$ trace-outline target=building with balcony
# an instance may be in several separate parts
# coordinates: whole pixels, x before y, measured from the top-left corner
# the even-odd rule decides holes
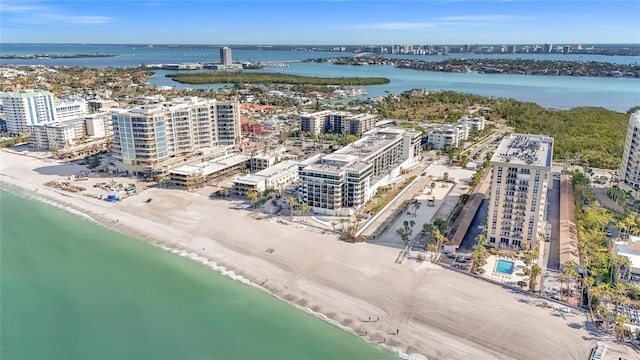
[[[247,191],[252,190],[260,192],[270,189],[278,191],[282,191],[285,187],[298,181],[298,161],[286,160],[275,165],[252,174],[248,174],[233,181],[232,193],[239,196],[245,196]]]
[[[416,165],[420,158],[421,141],[422,133],[413,129],[385,128],[383,129],[374,129],[364,134],[362,138],[355,142],[344,147],[331,154],[319,154],[299,163],[299,175],[298,198],[311,207],[314,212],[330,215],[348,215],[364,205],[375,193],[378,188],[389,184],[400,175],[401,170]]]
[[[29,143],[39,150],[47,150],[54,151],[67,150],[92,141],[106,138],[108,135],[107,131],[110,120],[107,114],[95,114],[64,121],[52,122],[41,124],[31,125],[26,128],[29,135]]]
[[[435,150],[447,150],[458,147],[460,145],[468,138],[468,126],[461,124],[426,124],[422,126],[426,132],[425,138],[423,142]]]
[[[621,161],[620,174],[619,174],[621,182],[620,184],[626,187],[634,189],[640,189],[640,110],[633,112],[630,118],[626,135],[624,149]]]
[[[238,148],[241,142],[239,103],[232,101],[218,101],[214,99],[202,99],[195,97],[184,97],[161,103],[124,110],[113,110],[112,117],[114,142],[111,149],[114,164],[119,171],[125,171],[135,175],[164,176],[171,169],[177,166],[210,159],[209,155],[217,155],[219,152],[211,150],[220,147],[227,149]]]
[[[4,93],[0,96],[2,100],[8,133],[17,134],[28,129],[30,125],[46,124],[73,119],[85,116],[87,113],[87,106],[85,101],[81,99],[74,99],[64,100],[56,99],[52,93],[44,90],[28,90],[24,91],[12,91]]]
[[[464,116],[458,120],[458,124],[468,125],[467,126],[470,132],[471,131],[480,131],[484,130],[486,121],[484,117],[482,116],[476,116],[472,117]]]
[[[544,220],[544,214],[546,210],[546,200],[553,154],[553,138],[542,135],[513,134],[503,139],[491,160],[492,175],[487,226],[487,236],[489,245],[519,249],[523,247],[525,242],[529,242],[533,250],[540,233],[546,233],[546,224]]]
[[[175,168],[168,171],[169,180],[176,185],[189,189],[190,188],[203,186],[212,179],[231,175],[240,172],[244,170],[249,159],[247,155],[231,153],[227,153],[224,148],[218,147],[215,151],[210,154],[215,157],[210,160],[191,165],[183,165]]]
[[[299,115],[300,121],[300,127],[301,131],[316,134],[320,134],[327,133],[344,135],[349,134],[358,136],[374,128],[376,121],[376,116],[369,114],[354,114],[347,112],[325,110],[313,113]]]

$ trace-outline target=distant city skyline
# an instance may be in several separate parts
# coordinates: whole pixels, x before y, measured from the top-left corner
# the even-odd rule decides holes
[[[476,1],[441,0],[437,1],[373,1],[343,0],[279,1],[179,1],[175,0],[145,1],[59,1],[3,0],[0,4],[0,41],[4,43],[110,43],[165,44],[269,44],[310,45],[443,44],[551,44],[640,43],[640,1],[521,1],[514,0]]]

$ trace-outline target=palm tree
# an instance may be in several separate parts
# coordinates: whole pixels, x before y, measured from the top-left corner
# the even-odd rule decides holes
[[[443,182],[446,183],[449,181],[449,173],[447,172],[446,171],[443,175]]]
[[[410,236],[412,232],[413,226],[415,225],[415,221],[411,220],[405,220],[402,227],[397,229],[397,232],[400,236],[405,245],[408,246],[410,241]]]
[[[436,240],[436,253],[440,252],[441,249],[444,243],[448,242],[448,238],[445,236],[441,234],[440,230],[436,228],[433,232],[434,236]]]
[[[303,216],[303,217],[310,211],[310,207],[309,205],[305,203],[301,203],[299,206],[300,208],[301,216]],[[306,222],[306,217],[305,220]]]
[[[624,316],[620,314],[616,316],[615,322],[614,331],[618,340],[624,340],[626,330],[626,326],[625,325],[629,323],[629,319]]]
[[[226,198],[229,196],[229,192],[228,188],[222,188],[221,191],[221,195]]]
[[[291,196],[287,201],[288,204],[290,208],[290,216],[292,216],[294,209],[300,205],[296,198],[293,196]]]
[[[248,190],[246,194],[246,195],[253,207],[257,203],[258,197],[258,192],[254,190]]]

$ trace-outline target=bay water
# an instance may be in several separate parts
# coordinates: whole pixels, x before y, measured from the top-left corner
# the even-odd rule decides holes
[[[0,358],[5,359],[380,359],[395,359],[395,355],[315,317],[297,309],[257,289],[229,279],[200,264],[107,229],[81,217],[44,203],[0,190],[0,303],[1,307]]]
[[[312,63],[300,62],[304,59],[350,56],[354,53],[315,51],[288,51],[232,49],[234,61],[275,62],[287,62],[289,66],[285,68],[267,68],[259,71],[280,72],[297,75],[339,77],[385,77],[391,80],[389,84],[363,87],[369,93],[361,98],[383,96],[389,93],[399,93],[416,88],[431,90],[448,90],[492,97],[509,98],[537,103],[545,107],[565,109],[581,106],[595,106],[623,112],[640,104],[640,79],[631,78],[513,75],[505,74],[451,73],[399,69],[392,66],[346,66],[327,63]],[[140,45],[78,44],[0,44],[0,53],[10,55],[47,54],[112,54],[117,56],[96,58],[42,59],[1,59],[0,64],[79,66],[98,68],[109,67],[134,67],[144,64],[219,62],[219,49],[160,47]],[[441,61],[452,57],[467,58],[555,60],[608,62],[622,64],[640,64],[640,56],[614,56],[571,54],[520,54],[486,55],[456,54],[447,56],[388,55],[388,57],[399,57],[433,61]],[[165,77],[168,71],[156,71],[156,76],[150,79],[149,85],[185,88],[217,89],[225,84],[193,85],[181,84]]]

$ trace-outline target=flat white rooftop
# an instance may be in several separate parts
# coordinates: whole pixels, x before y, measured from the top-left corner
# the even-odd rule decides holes
[[[491,160],[492,163],[504,163],[524,166],[541,167],[550,167],[552,163],[553,149],[553,138],[543,135],[516,134],[512,134],[504,139],[503,139],[498,148],[495,152]]]

